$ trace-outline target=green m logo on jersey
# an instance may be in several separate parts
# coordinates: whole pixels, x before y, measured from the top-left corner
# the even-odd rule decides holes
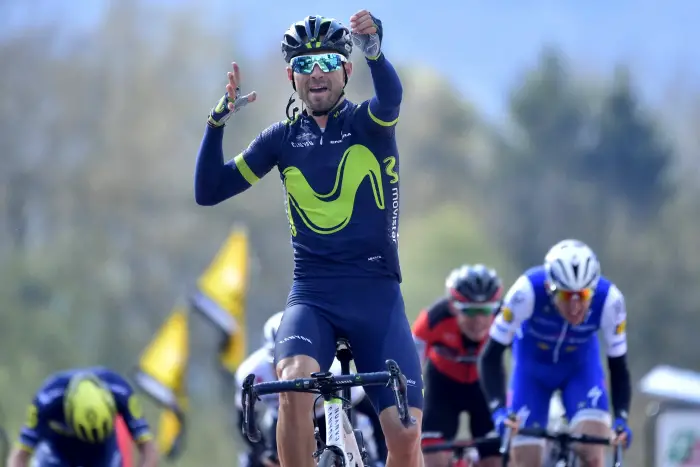
[[[292,215],[292,208],[296,211],[303,223],[312,231],[319,234],[333,234],[345,228],[350,221],[353,213],[357,191],[364,179],[369,178],[376,206],[381,210],[385,209],[385,203],[382,182],[381,168],[377,159],[371,151],[363,145],[355,144],[345,151],[338,167],[334,187],[330,192],[323,194],[315,192],[299,169],[295,167],[289,167],[283,171],[284,183],[287,195],[289,221],[292,235],[296,236],[297,231]]]

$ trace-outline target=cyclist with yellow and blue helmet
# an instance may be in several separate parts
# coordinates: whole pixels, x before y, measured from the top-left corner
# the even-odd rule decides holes
[[[120,466],[122,461],[115,433],[115,421],[118,415],[122,417],[141,453],[140,467],[155,467],[158,463],[158,452],[150,432],[149,426],[143,415],[140,402],[127,381],[115,372],[105,368],[98,367],[86,369],[75,369],[58,372],[46,379],[36,394],[27,411],[25,423],[21,430],[17,447],[11,452],[8,467],[27,467],[33,455],[33,465],[37,467],[73,467],[77,466],[108,467]]]
[[[421,464],[420,429],[422,402],[421,370],[400,290],[401,277],[398,253],[399,195],[399,160],[395,133],[403,90],[398,75],[382,51],[383,28],[381,22],[364,9],[351,17],[349,29],[335,19],[312,15],[292,25],[283,36],[282,50],[288,78],[306,108],[299,114],[293,114],[263,131],[242,153],[225,163],[222,146],[224,126],[232,114],[256,99],[254,93],[243,95],[240,89],[240,71],[237,63],[229,73],[226,94],[212,110],[196,162],[195,197],[200,205],[215,205],[242,192],[277,166],[284,187],[295,262],[294,279],[276,344],[276,368],[279,379],[292,379],[331,367],[338,335],[349,338],[358,372],[385,370],[385,359],[395,359],[408,380],[408,402],[417,424],[407,429],[400,423],[392,391],[383,387],[367,387],[366,392],[380,416],[388,448],[387,467],[417,467]],[[311,418],[314,396],[300,393],[281,394],[277,444],[282,465],[310,467],[315,446]],[[373,80],[375,96],[357,105],[346,99],[344,90],[354,68],[349,58],[354,45],[363,53]]]

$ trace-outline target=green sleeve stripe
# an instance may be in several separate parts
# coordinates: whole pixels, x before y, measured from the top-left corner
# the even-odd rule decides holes
[[[243,152],[234,158],[234,162],[236,167],[247,182],[252,185],[259,181],[259,179],[250,168],[243,157]]]
[[[139,436],[135,441],[138,444],[142,444],[147,442],[153,440],[153,436],[150,432],[146,432]]]
[[[24,451],[28,453],[33,454],[34,452],[34,447],[29,446],[25,444],[20,441],[17,441],[15,445],[17,449]]]
[[[390,122],[386,122],[378,118],[373,114],[369,105],[367,107],[370,118],[376,123],[382,126],[387,127],[393,126],[396,125],[399,120],[399,117]]]

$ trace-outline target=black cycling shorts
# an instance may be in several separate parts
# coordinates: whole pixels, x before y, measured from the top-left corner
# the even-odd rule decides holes
[[[388,278],[329,278],[309,280],[295,280],[276,337],[275,362],[298,355],[308,355],[319,363],[321,371],[328,371],[335,356],[337,338],[344,337],[349,340],[357,372],[374,372],[386,370],[385,360],[394,359],[407,379],[407,398],[410,406],[421,409],[423,404],[420,361],[405,312],[403,299],[398,281]],[[385,385],[373,385],[363,388],[378,413],[395,405],[394,393]]]
[[[472,438],[480,438],[485,436],[494,429],[490,411],[480,386],[479,382],[465,384],[457,382],[443,374],[428,360],[426,366],[424,380],[425,389],[424,398],[424,413],[422,427],[422,446],[440,443],[455,439],[459,426],[459,419],[462,412],[468,412],[470,428]],[[493,444],[478,448],[480,458],[499,455],[497,441]]]

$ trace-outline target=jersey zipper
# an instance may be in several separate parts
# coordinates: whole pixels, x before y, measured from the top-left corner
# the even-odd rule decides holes
[[[560,350],[565,338],[568,328],[569,324],[565,323],[559,336],[553,352],[553,361],[554,363],[558,363],[559,359]]]

